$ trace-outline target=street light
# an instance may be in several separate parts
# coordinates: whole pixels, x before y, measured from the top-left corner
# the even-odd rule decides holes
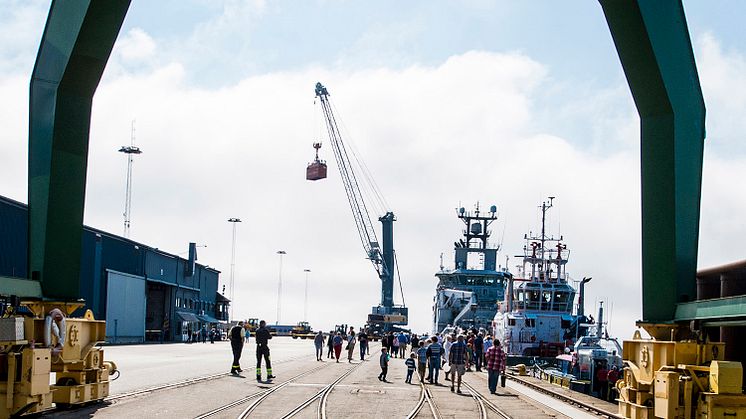
[[[283,257],[286,253],[283,249],[276,252],[279,256],[279,267],[278,288],[277,307],[277,311],[276,324],[279,325],[281,317],[281,305],[282,283],[282,261]]]
[[[238,218],[230,218],[226,221],[232,223],[232,249],[231,264],[230,273],[229,292],[231,303],[230,307],[231,307],[229,320],[232,321],[233,319],[233,315],[235,302],[234,301],[234,284],[235,262],[236,235],[236,227],[237,223],[243,222]]]
[[[302,320],[307,321],[307,316],[308,294],[308,283],[309,273],[312,271],[309,269],[304,269],[305,275],[305,283],[304,304],[304,316]]]

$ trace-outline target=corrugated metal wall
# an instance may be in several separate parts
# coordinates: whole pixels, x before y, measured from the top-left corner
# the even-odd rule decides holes
[[[109,291],[107,295],[106,330],[106,341],[113,343],[142,343],[145,339],[145,320],[146,282],[144,278],[112,271],[107,271],[107,287]]]

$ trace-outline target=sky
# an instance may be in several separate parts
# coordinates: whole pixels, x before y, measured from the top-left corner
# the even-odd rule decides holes
[[[120,235],[123,228],[126,158],[116,150],[130,142],[131,122],[135,120],[137,144],[144,151],[134,162],[131,238],[169,252],[184,253],[190,241],[199,244],[199,262],[222,270],[221,281],[229,280],[232,230],[226,219],[238,216],[235,273],[234,316],[275,320],[280,261],[276,252],[283,249],[281,323],[294,323],[304,318],[304,269],[309,269],[307,320],[317,329],[344,323],[361,325],[380,294],[379,280],[364,255],[313,92],[317,80],[327,85],[347,143],[355,145],[397,218],[394,228],[404,301],[410,309],[410,326],[417,332],[430,331],[432,303],[442,253],[447,268],[453,265],[452,243],[460,238],[462,224],[456,217],[455,208],[498,205],[499,217],[492,227],[494,244],[501,244],[500,262],[514,271],[525,233],[540,229],[538,205],[549,196],[556,196],[548,224],[551,233],[563,236],[571,253],[567,271],[575,280],[590,275],[586,312],[605,300],[610,333],[629,338],[641,313],[639,120],[600,6],[595,1],[410,1],[351,2],[343,0],[279,1],[133,0],[93,103],[84,223]],[[737,184],[746,174],[746,45],[746,29],[738,19],[746,13],[744,1],[684,2],[707,109],[707,121],[698,266],[708,267],[745,258],[746,222],[742,216],[746,194]],[[0,194],[26,203],[29,80],[50,1],[6,0],[0,8]],[[310,183],[304,179],[306,164],[313,159],[313,141],[326,142],[320,154],[329,161],[329,179]]]

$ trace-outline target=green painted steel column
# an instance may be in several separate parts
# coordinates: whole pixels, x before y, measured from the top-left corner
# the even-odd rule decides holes
[[[642,220],[642,264],[643,322],[667,322],[675,318],[676,303],[690,301],[696,298],[696,270],[699,224],[703,151],[705,132],[705,107],[682,3],[678,0],[600,0],[641,120]]]
[[[52,2],[34,68],[30,86],[28,199],[29,207],[29,271],[32,278],[41,280],[43,297],[58,299],[76,299],[80,297],[79,286],[82,228],[92,98],[97,87],[129,6],[130,0],[66,0]]]

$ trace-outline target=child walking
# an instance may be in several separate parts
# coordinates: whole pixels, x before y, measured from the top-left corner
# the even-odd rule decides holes
[[[378,377],[379,380],[385,382],[386,380],[386,376],[388,368],[389,359],[388,355],[387,351],[388,352],[386,348],[382,348],[381,353],[379,360],[381,369],[381,372]]]
[[[415,358],[416,356],[414,352],[412,352],[409,357],[405,362],[405,363],[407,367],[407,375],[405,381],[405,383],[409,383],[411,384],[412,377],[416,367],[416,363]]]

